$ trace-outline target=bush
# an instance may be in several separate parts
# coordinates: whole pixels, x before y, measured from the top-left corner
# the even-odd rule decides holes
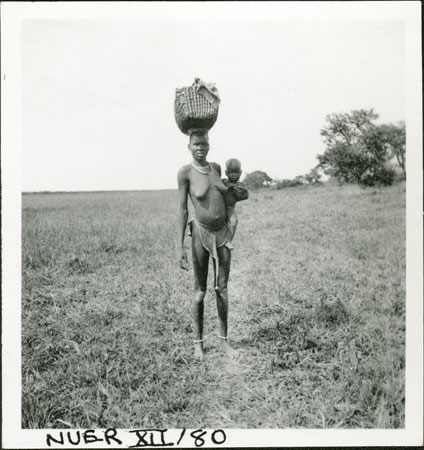
[[[299,179],[293,179],[292,181],[291,179],[288,185],[288,187],[294,187],[305,184]]]
[[[265,183],[269,183],[272,182],[272,178],[265,172],[261,171],[258,170],[251,173],[246,174],[246,176],[243,181],[243,182],[247,188],[252,189],[256,189],[265,187],[269,186]]]
[[[276,186],[276,189],[281,189],[291,187],[295,187],[301,185],[303,185],[303,183],[300,179],[296,179],[296,178],[292,180],[288,179],[284,179],[279,182]]]
[[[386,166],[377,166],[374,171],[367,171],[361,178],[360,184],[364,186],[388,186],[392,185],[394,181],[396,176],[396,172],[392,167]]]

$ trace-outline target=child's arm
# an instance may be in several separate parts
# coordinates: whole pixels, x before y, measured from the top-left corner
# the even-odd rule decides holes
[[[245,200],[249,198],[249,193],[248,191],[242,182],[237,182],[236,184],[232,185],[233,187],[234,196],[236,201],[237,202]]]
[[[224,185],[228,188],[224,195],[224,199],[226,207],[234,208],[237,201],[234,194],[234,189],[232,188],[236,185],[232,183],[227,179],[223,179],[222,181]]]

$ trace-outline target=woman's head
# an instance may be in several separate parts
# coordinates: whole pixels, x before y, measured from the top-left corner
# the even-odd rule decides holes
[[[189,142],[188,147],[191,153],[192,153],[193,159],[197,161],[201,161],[206,160],[206,157],[209,151],[209,141],[208,134],[207,130],[193,130],[190,134]]]

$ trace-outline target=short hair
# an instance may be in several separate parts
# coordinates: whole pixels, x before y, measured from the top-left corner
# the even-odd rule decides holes
[[[225,166],[227,171],[231,165],[237,165],[241,170],[241,163],[238,159],[232,158],[228,160],[227,159]]]
[[[204,136],[208,138],[209,140],[208,131],[207,129],[192,129],[188,131],[189,137],[189,141],[191,142],[192,137],[195,136],[200,137]]]

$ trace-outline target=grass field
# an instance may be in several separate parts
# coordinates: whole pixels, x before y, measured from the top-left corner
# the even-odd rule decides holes
[[[23,195],[22,292],[22,427],[27,428],[178,427],[231,428],[395,428],[404,427],[405,277],[405,185],[401,184],[386,189],[361,189],[355,186],[333,187],[306,187],[251,193],[251,198],[237,206],[239,221],[229,286],[230,300],[230,336],[241,357],[233,362],[218,352],[217,317],[211,275],[205,305],[206,358],[203,363],[193,361],[190,310],[193,274],[177,268],[175,247],[176,225],[176,191]]]

